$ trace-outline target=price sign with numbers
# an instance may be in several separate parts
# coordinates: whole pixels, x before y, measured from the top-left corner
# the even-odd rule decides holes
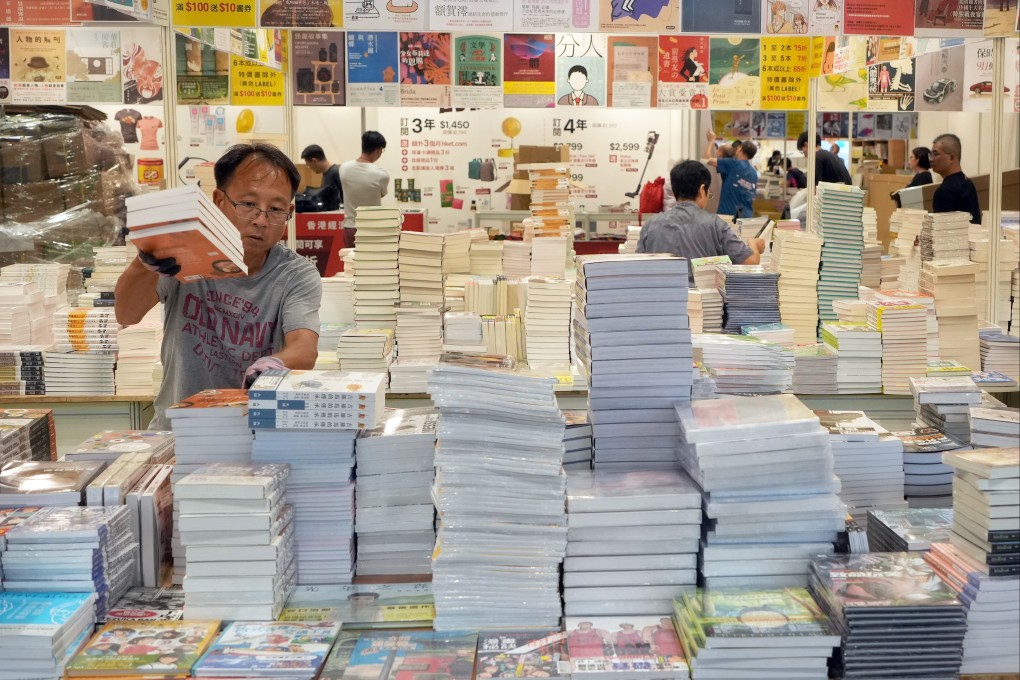
[[[256,0],[223,1],[213,0],[172,0],[173,16],[173,22],[175,26],[254,28],[256,24]]]

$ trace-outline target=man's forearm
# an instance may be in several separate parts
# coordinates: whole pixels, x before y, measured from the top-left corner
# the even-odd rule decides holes
[[[122,325],[132,325],[138,323],[145,315],[158,301],[156,286],[159,275],[145,268],[136,258],[121,275],[118,280],[115,289],[115,313],[118,323]]]

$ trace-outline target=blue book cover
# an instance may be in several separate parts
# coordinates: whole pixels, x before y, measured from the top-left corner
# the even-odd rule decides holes
[[[349,31],[347,35],[348,57],[348,83],[396,83],[396,76],[399,71],[398,52],[398,34],[394,32],[371,32]]]
[[[222,671],[236,671],[230,675],[245,675],[270,670],[286,671],[288,677],[314,677],[322,665],[339,630],[339,624],[329,621],[315,623],[267,622],[262,623],[236,622],[228,626],[195,667],[193,674],[223,675]],[[308,670],[307,675],[296,675],[298,670]]]
[[[64,624],[84,608],[92,607],[96,596],[91,593],[47,593],[25,592],[0,592],[0,635],[52,635],[59,631]]]

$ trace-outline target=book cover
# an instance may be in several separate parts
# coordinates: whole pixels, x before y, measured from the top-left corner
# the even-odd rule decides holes
[[[440,676],[448,680],[472,680],[478,634],[473,632],[459,631],[406,631],[364,632],[359,638],[343,676],[343,680],[432,680]]]
[[[197,665],[194,672],[198,675],[259,675],[270,675],[274,672],[285,672],[288,677],[306,671],[302,677],[313,677],[322,665],[339,630],[339,624],[329,621],[313,623],[281,622],[250,623],[237,621],[228,626]]]
[[[111,676],[134,674],[144,674],[148,671],[159,671],[158,675],[187,675],[211,643],[219,627],[219,622],[171,621],[125,622],[114,621],[103,626],[76,657],[67,665],[66,673],[68,677],[83,676]]]
[[[403,583],[399,584],[377,584],[322,586],[298,586],[280,617],[281,621],[342,620],[345,629],[387,628],[412,626],[428,627],[435,616],[435,609],[431,583]]]
[[[670,617],[640,616],[567,618],[565,622],[567,649],[570,658],[572,673],[575,677],[593,676],[611,671],[624,672],[662,672],[678,671],[685,672],[687,668],[678,637]]]
[[[92,593],[64,593],[2,592],[0,596],[0,634],[6,636],[53,635],[60,631],[64,625],[78,614],[84,608],[93,606],[96,596]]]
[[[184,284],[199,280],[230,278],[247,275],[247,267],[242,260],[237,262],[236,256],[215,244],[206,233],[205,228],[199,227],[197,221],[181,223],[171,231],[170,228],[159,228],[165,233],[151,233],[155,230],[141,230],[130,234],[129,239],[141,252],[158,253],[162,257],[173,257],[181,267],[181,271],[174,276]]]
[[[49,462],[22,461],[7,464],[0,473],[0,494],[20,494],[29,495],[59,492],[80,492],[100,471],[105,465],[101,462],[90,461],[74,462],[57,461]]]
[[[243,415],[247,413],[248,397],[247,391],[242,389],[208,389],[191,396],[167,408],[167,418],[207,415],[223,416],[228,415]],[[202,409],[216,409],[211,413],[200,414]]]
[[[184,600],[184,592],[179,588],[132,588],[107,613],[102,623],[113,621],[176,621],[183,618]]]
[[[77,446],[71,453],[77,454],[147,452],[159,451],[173,444],[174,438],[172,431],[126,430],[106,430],[96,434]]]
[[[922,553],[869,553],[819,556],[812,563],[812,569],[835,600],[844,610],[852,608],[961,606],[955,592],[944,583],[924,560]]]
[[[349,662],[361,632],[357,630],[350,630],[345,627],[339,631],[323,665],[319,680],[341,680]]]
[[[558,630],[517,631],[481,632],[478,639],[475,680],[490,680],[494,678],[556,678],[570,675],[570,667],[565,644],[566,633]]]
[[[694,622],[695,641],[701,646],[711,646],[710,639],[735,638],[817,637],[830,638],[833,645],[838,645],[839,639],[830,626],[828,618],[821,612],[810,593],[804,587],[766,590],[739,589],[703,591],[683,597],[685,608],[691,616],[687,619]]]
[[[949,451],[965,447],[961,442],[935,428],[929,427],[915,427],[910,430],[892,433],[903,442],[904,453],[924,453]]]

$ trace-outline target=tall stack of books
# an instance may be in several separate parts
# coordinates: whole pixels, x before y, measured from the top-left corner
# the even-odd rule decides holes
[[[722,296],[716,288],[693,288],[689,290],[688,309],[692,333],[722,333],[723,305]]]
[[[979,341],[980,345],[981,367],[982,371],[998,371],[1016,380],[1020,380],[1020,336],[1014,335],[1012,329],[1009,335],[992,331],[981,331]],[[1012,322],[1019,327],[1020,322]]]
[[[96,620],[93,593],[5,592],[0,594],[0,653],[5,659],[4,672],[18,678],[62,678],[66,666],[91,636]]]
[[[941,461],[943,453],[952,451],[967,450],[971,448],[938,429],[930,427],[916,427],[911,430],[893,433],[903,442],[904,452],[904,495],[910,508],[940,508],[951,507],[953,478],[952,469]]]
[[[621,254],[632,254],[636,253],[636,249],[642,228],[640,225],[628,225],[626,228],[626,237],[624,242],[618,246],[618,252]]]
[[[564,501],[566,476],[562,469],[564,421],[554,398],[554,379],[517,374],[512,359],[504,356],[447,354],[429,377],[429,391],[440,414],[434,499],[440,520],[432,566],[436,613],[435,630],[557,626],[562,613],[559,592],[559,567],[565,552],[567,528]]]
[[[430,494],[434,478],[435,445],[438,416],[432,409],[386,409],[380,427],[362,432],[356,443],[356,454],[358,473],[356,487],[357,531],[357,570],[359,575],[427,574],[431,572],[431,558],[435,543],[434,511]]]
[[[904,257],[889,255],[883,255],[881,258],[881,269],[879,289],[889,290],[899,287],[899,273],[905,261]]]
[[[837,363],[836,392],[840,394],[876,394],[882,391],[882,336],[880,331],[872,328],[865,323],[838,322],[824,322],[821,327],[823,343],[835,350],[838,356]]]
[[[923,306],[925,310],[926,349],[928,361],[940,359],[939,344],[939,327],[935,307],[935,299],[928,293],[898,289],[896,290],[882,290],[875,293],[874,299],[880,301],[907,301],[913,304],[918,304]]]
[[[936,260],[924,262],[920,278],[920,289],[933,298],[938,327],[939,341],[939,358],[958,361],[968,366],[980,366],[980,357],[978,343],[978,314],[975,305],[975,291],[974,278],[978,265],[965,260]]]
[[[1012,273],[1011,284],[1011,298],[1012,300],[1009,329],[1009,335],[1015,337],[1020,337],[1020,269],[1014,269]]]
[[[62,352],[72,351],[86,353],[103,352],[114,353],[118,350],[117,337],[118,326],[113,308],[66,308],[56,312],[54,316],[54,350]]]
[[[989,407],[983,403],[979,406],[970,406],[968,414],[968,418],[970,433],[970,442],[976,447],[1008,447],[1017,443],[1017,438],[1020,434],[1020,410],[1012,408]]]
[[[689,401],[692,381],[692,346],[686,310],[688,272],[686,260],[669,256],[639,254],[633,255],[583,256],[578,259],[574,327],[575,352],[590,386],[588,404],[594,435],[593,455],[596,468],[607,463],[629,467],[637,463],[672,467],[676,440],[675,403]]]
[[[470,255],[470,274],[478,276],[498,276],[503,274],[502,261],[503,241],[472,241]]]
[[[890,507],[906,506],[903,497],[904,478],[903,467],[903,442],[869,418],[862,411],[815,411],[823,427],[828,430],[834,464],[834,470],[841,483],[839,497],[847,505],[848,511],[860,525],[865,525],[867,511],[875,506]]]
[[[571,282],[561,279],[530,278],[527,283],[527,305],[524,318],[525,327],[526,353],[531,368],[547,367],[570,368],[570,322],[572,289]]]
[[[921,266],[919,240],[924,219],[927,214],[924,210],[899,208],[890,217],[890,232],[896,237],[890,248],[890,252],[903,259],[896,284],[890,287],[905,290],[918,290],[918,278]]]
[[[443,274],[447,276],[454,274],[468,274],[470,270],[470,251],[475,238],[476,230],[453,232],[444,235],[443,267]]]
[[[434,366],[442,352],[443,342],[443,310],[439,304],[427,303],[410,303],[400,302],[397,307],[397,318],[394,336],[397,345],[398,359],[389,366],[391,389],[399,393],[416,393],[426,391],[427,372]]]
[[[908,552],[929,550],[933,543],[948,541],[953,520],[953,510],[942,508],[876,508],[868,511],[867,533],[870,550],[874,552]]]
[[[25,344],[13,346],[0,346],[0,394],[7,395],[40,395],[45,394],[44,356],[49,346]]]
[[[969,242],[970,249],[969,260],[977,264],[978,268],[975,278],[975,302],[977,310],[985,310],[990,295],[996,302],[996,315],[990,321],[1005,330],[1010,320],[1010,284],[1012,271],[1016,266],[1017,258],[1016,245],[1008,239],[1000,239],[998,245],[998,255],[999,261],[997,281],[989,281],[989,241],[986,233],[983,237],[971,238]]]
[[[757,265],[741,265],[723,264],[717,266],[717,286],[723,299],[724,307],[723,329],[726,333],[739,334],[743,326],[780,323],[780,313],[778,291],[779,272]]]
[[[914,397],[918,423],[939,429],[943,432],[964,443],[970,443],[970,430],[968,422],[968,412],[971,406],[981,404],[982,398],[980,390],[969,376],[957,377],[923,377],[910,379],[910,389]]]
[[[120,395],[153,395],[153,367],[162,360],[160,355],[163,336],[162,305],[157,305],[137,324],[120,328],[117,332],[116,341],[119,348],[115,376],[116,393]]]
[[[174,485],[174,496],[179,508],[177,523],[187,558],[187,570],[183,580],[185,599],[184,620],[195,621],[218,619],[263,621],[276,619],[293,589],[296,578],[293,545],[293,511],[287,503],[286,484],[290,468],[286,465],[236,465],[212,464],[188,475]]]
[[[480,352],[484,351],[482,323],[479,315],[472,312],[457,312],[449,311],[444,314],[444,351]]]
[[[568,540],[564,571],[565,614],[569,616],[656,615],[669,610],[673,599],[696,584],[698,546],[702,517],[700,491],[687,474],[677,470],[664,470],[629,472],[577,470],[570,473],[567,486]]]
[[[399,263],[398,249],[401,232],[401,217],[399,208],[387,207],[361,207],[357,209],[358,246],[355,250],[354,273],[355,323],[366,328],[393,328],[396,320],[395,305],[400,298],[398,269]]]
[[[556,236],[545,236],[540,238],[536,238],[530,242],[532,247],[530,276],[535,277],[564,278],[566,270],[566,264],[572,241],[566,237]]]
[[[968,259],[969,251],[970,213],[957,211],[956,212],[928,213],[923,217],[919,241],[922,263],[933,260],[956,259]]]
[[[817,558],[812,561],[810,587],[816,599],[840,630],[843,636],[841,652],[836,658],[836,676],[846,678],[885,677],[889,678],[920,677],[956,677],[960,667],[966,623],[964,607],[954,591],[941,580],[919,553],[873,553],[858,555],[833,555]]]
[[[818,315],[821,321],[836,321],[836,315],[832,308],[832,300],[843,298],[856,298],[862,270],[864,192],[856,187],[822,182],[818,184],[816,196],[816,232],[823,240],[818,282]]]
[[[882,245],[879,243],[866,243],[862,251],[862,264],[861,285],[876,289],[881,288],[882,278]]]
[[[702,488],[705,513],[700,574],[706,587],[771,587],[805,586],[811,555],[830,552],[837,532],[844,530],[846,509],[837,496],[838,482],[833,476],[833,461],[828,432],[820,426],[818,417],[791,394],[754,397],[728,397],[693,402],[689,407],[677,406],[682,433],[678,456],[682,465]]]
[[[399,237],[399,249],[398,253],[400,293],[399,300],[405,302],[443,304],[443,278],[444,234],[402,231]]]
[[[781,275],[778,286],[779,303],[782,322],[793,329],[797,343],[802,344],[814,342],[817,336],[818,316],[818,296],[817,291],[818,271],[821,255],[822,241],[817,235],[804,232],[780,231],[774,244],[773,253],[773,265]]]
[[[137,249],[134,244],[130,242],[122,246],[116,246],[94,247],[93,252],[94,265],[85,285],[85,293],[79,295],[79,306],[85,307],[92,306],[100,307],[105,306],[113,306],[115,286],[120,276],[137,256]]]
[[[797,394],[832,394],[838,385],[838,353],[823,343],[801,345],[793,349],[795,360],[795,365],[793,373],[793,392]]]
[[[502,260],[503,275],[509,278],[523,278],[531,275],[532,242],[510,241],[503,241]]]
[[[44,308],[44,295],[35,282],[7,281],[0,281],[0,344],[12,346],[32,345],[33,341],[32,324],[40,318],[47,319]]]
[[[37,317],[33,314],[30,324],[32,331],[32,344],[52,344],[52,320],[54,312],[67,305],[73,306],[77,304],[77,296],[81,289],[81,272],[67,264],[49,263],[36,263],[34,264],[13,264],[0,268],[0,283],[17,282],[31,282],[36,284],[43,295],[43,316]],[[74,291],[70,288],[74,282]]]
[[[714,380],[716,391],[721,394],[763,393],[772,394],[791,391],[796,358],[793,351],[783,346],[763,341],[753,336],[740,335],[700,334],[691,336],[697,359],[702,362]]]
[[[871,301],[868,306],[868,323],[871,328],[882,333],[882,384],[884,394],[909,394],[909,377],[926,374],[927,360],[925,347],[926,343],[925,312],[922,306],[903,300]]]
[[[337,346],[337,354],[341,371],[376,372],[386,374],[394,356],[393,344],[394,328],[357,327],[349,329],[342,334]]]
[[[589,470],[592,466],[592,427],[587,410],[564,410],[563,414],[566,421],[566,426],[564,434],[564,468],[568,470],[574,469]]]
[[[320,324],[354,324],[354,279],[347,272],[330,277],[321,278],[322,288],[322,296],[320,310]]]
[[[8,420],[23,421],[27,420],[30,459],[34,461],[55,461],[57,457],[57,442],[54,416],[52,409],[40,409],[7,408],[0,410],[0,423]]]

